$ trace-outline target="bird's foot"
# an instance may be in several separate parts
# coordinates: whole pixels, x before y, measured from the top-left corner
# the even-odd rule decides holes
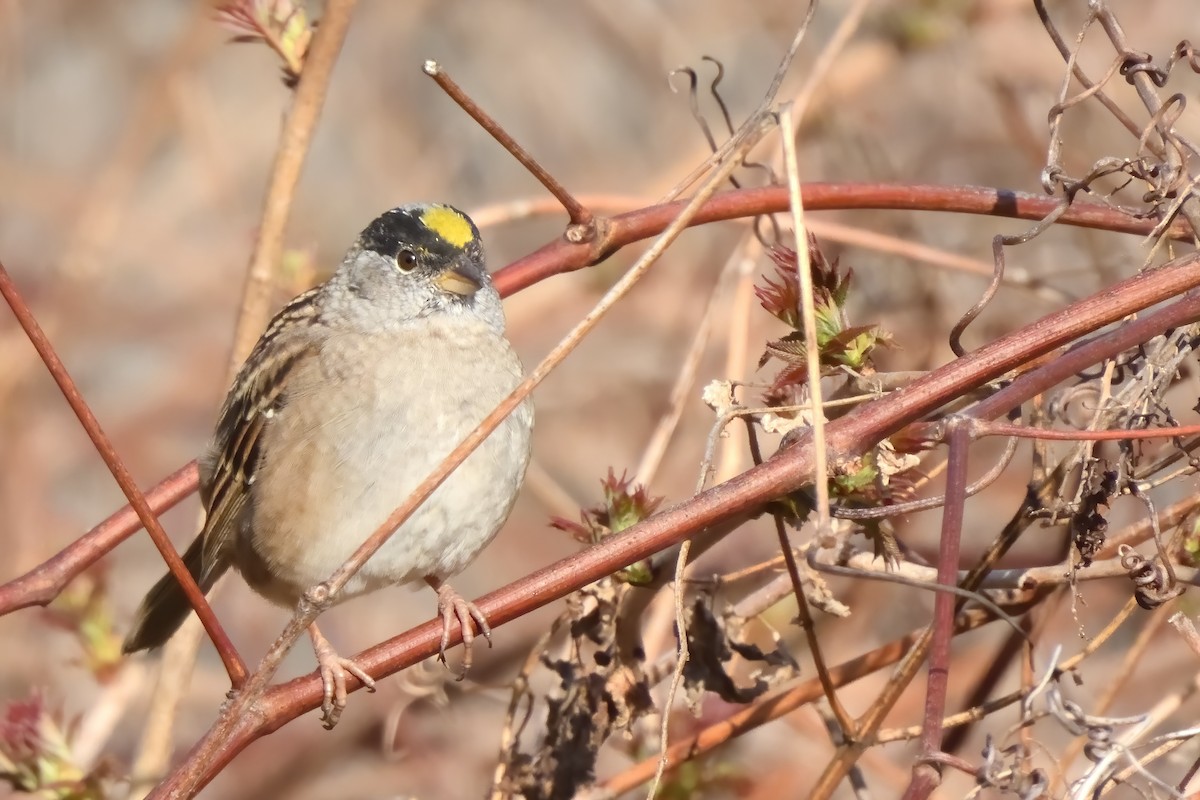
[[[458,678],[461,682],[472,665],[472,649],[476,633],[482,634],[491,647],[491,630],[486,618],[479,608],[464,598],[448,584],[435,577],[426,577],[426,581],[438,594],[438,611],[443,627],[439,651],[439,661],[448,667],[445,652],[450,645],[450,634],[453,623],[457,620],[462,632],[464,651],[462,663]]]
[[[332,731],[347,703],[346,673],[351,674],[361,682],[368,691],[375,692],[375,681],[352,660],[340,656],[320,632],[315,623],[308,628],[323,684],[322,720],[325,728]]]

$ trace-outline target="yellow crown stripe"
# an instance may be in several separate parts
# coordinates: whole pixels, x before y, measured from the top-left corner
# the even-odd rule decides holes
[[[473,240],[474,236],[471,224],[466,217],[451,208],[444,206],[432,206],[421,215],[422,224],[454,247],[462,248]]]

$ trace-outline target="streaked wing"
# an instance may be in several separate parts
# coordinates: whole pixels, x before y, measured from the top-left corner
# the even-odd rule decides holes
[[[209,455],[211,474],[207,482],[202,481],[201,494],[206,513],[203,562],[205,571],[231,557],[238,525],[254,480],[263,430],[283,405],[289,373],[314,352],[313,324],[318,316],[314,301],[319,287],[298,296],[275,316],[239,372],[221,410]]]

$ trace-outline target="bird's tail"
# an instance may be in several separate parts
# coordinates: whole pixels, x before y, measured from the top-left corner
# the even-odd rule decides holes
[[[192,610],[180,584],[169,571],[149,591],[138,609],[134,625],[124,641],[122,649],[126,654],[162,646],[180,626]],[[203,569],[203,536],[197,536],[183,557],[184,564],[203,592],[207,593],[219,577],[227,570],[229,563],[224,559],[207,570]]]

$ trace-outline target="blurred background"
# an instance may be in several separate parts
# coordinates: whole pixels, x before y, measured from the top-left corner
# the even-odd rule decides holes
[[[263,46],[230,44],[209,3],[180,0],[0,0],[0,258],[9,269],[128,466],[144,488],[199,454],[224,394],[234,320],[288,94],[273,54]],[[802,2],[705,0],[467,3],[363,1],[356,12],[294,205],[277,304],[324,277],[364,225],[386,208],[418,200],[449,202],[480,217],[493,270],[560,235],[564,214],[512,219],[504,204],[546,196],[535,181],[421,73],[421,64],[433,58],[574,193],[608,211],[654,202],[706,157],[709,149],[669,71],[685,64],[711,80],[707,54],[725,65],[720,91],[737,122],[756,106],[803,14]],[[1046,114],[1060,87],[1064,68],[1028,3],[1015,0],[876,2],[810,107],[799,141],[804,180],[981,184],[1036,192],[1045,156]],[[535,394],[538,417],[531,478],[506,529],[455,586],[477,597],[580,548],[546,521],[596,502],[605,471],[637,468],[718,277],[747,232],[742,222],[689,231],[630,296]],[[533,641],[560,609],[554,606],[500,629],[465,684],[449,686],[449,707],[422,700],[406,710],[396,731],[384,723],[409,701],[400,678],[384,679],[377,696],[355,695],[337,733],[329,736],[310,715],[251,747],[203,797],[479,797],[489,783],[511,679]],[[39,564],[125,502],[15,322],[0,311],[0,581]],[[143,656],[126,668],[139,678],[98,683],[81,664],[78,640],[31,609],[0,618],[0,703],[40,689],[70,717],[106,703],[116,709],[99,745],[121,772],[133,756],[155,665]],[[894,333],[899,347],[882,356],[883,369],[928,369],[950,358],[944,334],[986,283],[980,278],[830,241],[826,250],[856,270],[855,324],[878,322]],[[511,336],[527,367],[536,363],[641,252],[633,246],[593,269],[553,278],[507,300]],[[1019,252],[1019,266],[1064,296],[1081,296],[1142,263],[1137,238],[1058,228]],[[817,215],[990,262],[990,237],[1025,229],[1024,222],[940,215],[862,212]],[[927,621],[932,597],[910,589],[855,587],[858,612],[828,634],[833,662],[852,656]],[[432,617],[435,601],[428,591],[389,590],[332,610],[322,627],[343,653],[355,652]],[[773,318],[733,295],[717,311],[698,379],[751,377],[764,340],[781,332]],[[90,580],[103,580],[117,638],[163,563],[141,532],[116,550]],[[650,490],[674,503],[692,493],[712,418],[695,389]],[[804,710],[734,746],[755,748],[755,770],[794,772],[798,756],[827,759],[831,747],[815,716]],[[215,607],[250,663],[257,661],[288,616],[231,580]],[[1138,48],[1166,54],[1181,36],[1178,20],[1195,18],[1188,0],[1113,3]],[[218,657],[206,642],[176,732],[180,756],[211,721],[228,685]],[[1066,126],[1078,171],[1102,155],[1130,153],[1134,145],[1109,116],[1082,108]],[[970,347],[1054,309],[1054,295],[1013,288],[970,330]],[[770,526],[755,523],[706,556],[696,575],[736,569],[777,551]],[[969,507],[986,535],[1016,507],[1028,476],[1021,465]],[[793,94],[850,3],[825,0],[780,98]],[[909,746],[897,744],[866,762],[887,787],[907,781]],[[1077,625],[1098,629],[1126,595],[1094,587]],[[181,550],[195,533],[199,503],[193,497],[165,516],[166,527]],[[904,540],[933,553],[938,516],[916,515],[900,526]],[[846,703],[860,712],[879,685],[873,678],[846,690]],[[1060,539],[1032,543],[1018,558],[1042,562],[1062,548]],[[1049,3],[1072,36],[1084,3]],[[313,669],[309,648],[298,646],[286,664],[287,677]],[[1082,59],[1093,75],[1103,74],[1112,53],[1099,46]],[[922,692],[914,690],[895,712],[896,721],[914,720]],[[731,353],[731,323],[744,318],[744,344]],[[724,467],[744,468],[747,457],[735,446]],[[702,94],[702,107],[721,135],[716,107]],[[987,659],[991,639],[964,640]],[[985,471],[991,451],[982,447],[974,469]],[[758,250],[752,276],[771,269]],[[1078,641],[1066,616],[1063,640]],[[795,608],[774,615],[784,626]]]

